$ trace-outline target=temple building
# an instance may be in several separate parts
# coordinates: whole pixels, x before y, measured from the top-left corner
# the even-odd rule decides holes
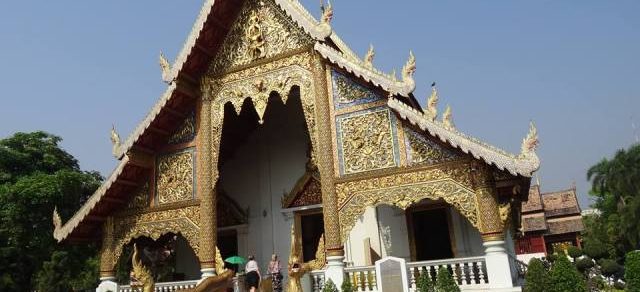
[[[55,239],[66,244],[100,244],[100,284],[96,291],[131,291],[131,283],[152,291],[174,291],[181,288],[215,292],[231,282],[241,292],[243,267],[227,259],[254,255],[263,273],[273,253],[281,258],[284,282],[307,291],[319,291],[329,279],[339,287],[348,280],[360,291],[416,291],[416,278],[425,273],[434,279],[439,267],[446,267],[464,291],[520,291],[514,239],[520,228],[521,203],[527,200],[532,176],[539,166],[537,131],[532,123],[523,138],[520,153],[512,154],[458,131],[453,122],[451,108],[441,109],[435,85],[423,110],[413,94],[416,84],[413,77],[417,62],[411,51],[399,74],[382,72],[375,67],[373,46],[362,57],[349,48],[331,27],[333,9],[330,4],[324,5],[318,20],[295,0],[206,0],[177,58],[171,63],[161,54],[160,65],[167,88],[145,118],[125,140],[112,128],[113,155],[120,161],[111,175],[71,218],[62,218],[54,211]],[[293,264],[302,268],[289,273],[287,266]]]
[[[529,194],[529,200],[525,203],[523,203],[521,212],[522,232],[523,236],[517,239],[516,244],[516,251],[518,259],[527,262],[533,257],[541,258],[556,252],[565,252],[568,246],[576,246],[580,247],[581,243],[580,238],[580,234],[584,229],[581,209],[578,203],[575,185],[570,189],[553,192],[543,193],[540,192],[540,183],[531,186]]]

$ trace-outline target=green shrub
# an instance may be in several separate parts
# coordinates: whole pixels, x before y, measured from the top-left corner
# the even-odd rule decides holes
[[[625,265],[625,274],[626,287],[627,291],[640,291],[640,251],[633,251],[626,254]]]
[[[525,276],[525,283],[522,291],[529,292],[535,292],[544,291],[546,286],[549,281],[549,276],[548,272],[545,268],[543,263],[540,259],[532,258],[528,264],[527,272]]]
[[[422,274],[418,277],[416,285],[417,287],[417,291],[420,292],[435,292],[435,289],[434,284],[429,275],[429,271],[428,270],[424,270]]]
[[[449,271],[446,267],[441,267],[438,271],[437,279],[436,284],[436,291],[439,292],[460,292],[460,289],[453,279]]]
[[[341,291],[344,292],[353,292],[353,287],[351,281],[351,279],[347,276],[346,276],[343,281],[342,285],[341,286]]]
[[[336,286],[332,280],[330,279],[328,279],[325,283],[324,288],[323,286],[322,292],[339,292]]]
[[[583,251],[579,247],[573,246],[569,246],[567,249],[567,254],[574,259],[574,262],[579,257],[583,255]]]
[[[575,263],[576,267],[579,271],[584,273],[585,272],[589,269],[593,267],[595,265],[592,259],[588,257],[585,256],[585,257],[578,259],[577,259]]]
[[[558,256],[554,262],[550,271],[548,288],[543,291],[556,292],[586,292],[587,290],[585,282],[582,275],[577,270],[574,265],[570,263],[567,257],[562,256]]]
[[[609,259],[604,259],[600,260],[600,266],[602,274],[607,277],[614,277],[619,278],[622,274],[622,266],[617,263],[616,261]]]
[[[606,257],[609,253],[607,248],[606,245],[598,240],[592,240],[588,241],[585,241],[583,250],[586,255],[596,260]]]

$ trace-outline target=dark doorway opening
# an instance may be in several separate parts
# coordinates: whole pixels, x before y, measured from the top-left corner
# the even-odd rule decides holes
[[[225,230],[227,231],[222,231],[218,233],[217,238],[217,243],[223,260],[233,256],[238,256],[238,245],[237,234],[236,230]],[[239,267],[235,264],[232,264],[225,262],[225,268],[230,268],[237,272]]]
[[[315,213],[317,214],[301,215],[301,233],[302,241],[303,261],[307,262],[315,259],[319,241],[321,237],[324,232],[324,226],[323,217],[322,213]]]
[[[436,209],[417,210],[410,213],[410,223],[413,227],[411,231],[413,236],[414,253],[416,261],[443,259],[453,257],[451,245],[450,228],[448,220],[448,213],[446,208],[434,208]]]

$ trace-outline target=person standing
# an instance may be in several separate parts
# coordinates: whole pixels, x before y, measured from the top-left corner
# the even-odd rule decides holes
[[[260,275],[258,264],[255,260],[254,256],[252,254],[250,257],[249,255],[249,260],[245,266],[246,276],[246,283],[251,292],[254,292],[258,290],[261,276]]]
[[[267,272],[271,275],[272,279],[272,288],[274,292],[282,292],[282,279],[283,277],[281,273],[281,266],[276,254],[273,254],[268,266],[268,270]]]

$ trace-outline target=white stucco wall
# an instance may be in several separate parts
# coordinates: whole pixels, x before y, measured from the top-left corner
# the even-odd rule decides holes
[[[250,255],[255,255],[260,266],[261,272],[264,272],[269,261],[272,253],[278,254],[285,270],[290,250],[290,230],[294,221],[292,217],[283,215],[281,211],[281,199],[284,193],[288,193],[300,177],[304,174],[308,148],[304,130],[304,121],[292,120],[290,116],[286,114],[265,116],[265,123],[247,137],[246,143],[236,150],[233,157],[222,166],[220,180],[222,187],[232,199],[236,201],[243,210],[248,210],[248,224],[245,231],[239,231],[239,237],[247,237],[241,239],[239,243],[239,254],[245,258]]]
[[[365,265],[365,257],[364,240],[368,237],[371,241],[371,246],[381,257],[390,256],[402,258],[408,261],[411,261],[408,227],[406,221],[406,216],[405,212],[399,208],[386,205],[382,205],[377,207],[368,207],[363,214],[358,219],[349,234],[348,240],[346,244],[346,257],[347,262],[355,266]],[[454,207],[448,207],[450,215],[448,220],[451,220],[451,226],[453,227],[454,253],[456,257],[462,257],[479,256],[484,255],[484,249],[479,231],[464,217]],[[391,249],[390,250],[385,247],[384,237],[381,232],[385,227],[389,227],[391,238]]]

